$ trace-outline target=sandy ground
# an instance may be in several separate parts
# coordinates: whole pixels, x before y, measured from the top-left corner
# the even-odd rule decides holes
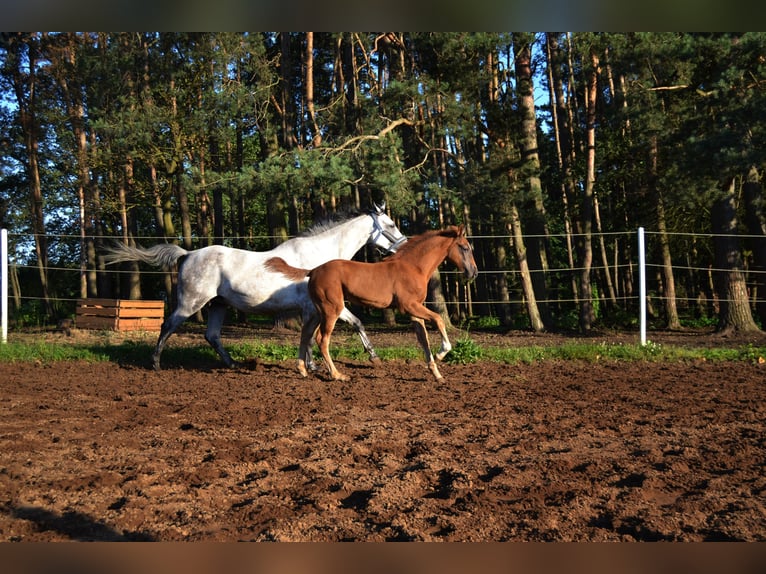
[[[140,363],[0,363],[0,541],[130,540],[183,541],[766,541],[766,366],[755,362],[542,362],[520,366],[489,363],[441,366],[444,382],[434,382],[422,361],[336,362],[352,381],[331,383],[323,372],[303,379],[292,362],[253,360],[234,370],[217,364],[171,365],[158,374]],[[741,342],[691,332],[652,336],[664,344],[731,345]],[[561,336],[514,333],[488,336],[482,343],[515,345],[562,342]],[[169,345],[205,342],[196,334],[171,338]],[[414,334],[393,333],[395,344],[414,344]],[[376,344],[386,344],[380,333],[372,335]]]

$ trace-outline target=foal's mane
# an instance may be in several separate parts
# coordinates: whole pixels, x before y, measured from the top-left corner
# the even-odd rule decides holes
[[[353,218],[363,215],[363,212],[357,211],[340,211],[316,222],[311,226],[300,233],[298,237],[312,237],[330,230],[340,225]]]
[[[390,260],[398,258],[410,252],[421,248],[422,243],[436,236],[454,238],[458,237],[458,230],[457,226],[452,225],[442,229],[429,230],[421,234],[410,237],[406,242],[401,245],[394,254],[390,255],[387,259]]]

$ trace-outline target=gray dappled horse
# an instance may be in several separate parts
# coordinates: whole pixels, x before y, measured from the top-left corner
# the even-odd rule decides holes
[[[296,267],[312,268],[333,259],[350,259],[366,244],[372,244],[388,251],[394,251],[407,240],[381,206],[377,206],[368,213],[349,218],[344,221],[318,224],[301,235],[286,241],[269,251],[257,252],[215,245],[189,251],[175,244],[159,244],[146,249],[117,244],[106,252],[107,262],[139,261],[155,266],[170,267],[180,259],[177,282],[177,306],[163,323],[152,358],[154,369],[160,370],[160,356],[168,338],[185,320],[208,305],[208,316],[205,338],[228,367],[235,363],[223,346],[220,335],[228,304],[244,312],[272,315],[280,313],[300,313],[303,322],[315,323],[317,311],[308,293],[307,280],[295,282],[265,266],[267,260],[277,257]],[[355,328],[372,361],[377,357],[360,320],[345,308],[340,318]],[[299,349],[298,365],[301,373],[315,369],[310,342],[307,346],[302,339]]]

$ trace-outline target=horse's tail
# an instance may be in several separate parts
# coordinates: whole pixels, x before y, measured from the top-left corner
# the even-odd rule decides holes
[[[280,273],[292,281],[300,281],[307,277],[310,271],[310,270],[293,267],[288,264],[281,257],[273,257],[264,262],[264,267],[270,271]]]
[[[108,264],[112,264],[130,261],[140,261],[156,267],[170,267],[179,259],[188,254],[188,251],[177,245],[161,243],[148,248],[142,248],[132,247],[121,243],[117,243],[110,247],[105,249],[105,259]]]

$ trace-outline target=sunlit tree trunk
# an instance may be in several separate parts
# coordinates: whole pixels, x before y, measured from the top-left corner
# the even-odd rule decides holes
[[[37,115],[38,97],[37,69],[39,58],[39,39],[35,34],[17,33],[6,39],[8,55],[11,66],[11,81],[16,100],[26,156],[26,167],[29,189],[30,221],[34,236],[36,262],[46,314],[51,317],[54,313],[49,291],[48,278],[48,244],[44,216],[44,203],[39,166],[39,128]],[[24,61],[25,47],[26,49],[26,71]]]
[[[90,184],[90,168],[88,158],[86,124],[84,109],[83,92],[79,77],[73,72],[76,68],[78,50],[81,43],[81,35],[73,32],[62,33],[62,42],[58,50],[51,49],[50,54],[53,72],[60,87],[74,138],[75,155],[78,178],[77,185],[78,219],[80,238],[80,297],[85,299],[88,295],[87,274],[88,265],[86,243],[86,191]]]
[[[531,285],[531,296],[526,299],[532,328],[536,331],[543,331],[551,321],[547,300],[546,272],[547,268],[545,245],[547,234],[543,201],[543,194],[540,176],[540,163],[538,151],[537,126],[531,65],[531,45],[534,40],[534,34],[513,33],[515,70],[521,125],[522,170],[525,175],[525,215],[527,233],[526,248],[522,242],[520,225],[518,231],[513,224],[518,213],[512,213],[512,225],[514,229],[514,245],[522,250],[526,250],[526,257],[528,280]],[[522,277],[525,282],[524,273],[522,269]]]
[[[321,145],[322,139],[322,135],[317,122],[315,110],[314,93],[314,32],[306,32],[305,66],[305,84],[306,106],[308,116],[311,124],[312,132],[311,145],[316,148]]]
[[[561,175],[561,199],[564,222],[566,249],[570,272],[571,289],[573,298],[578,301],[577,279],[574,271],[575,265],[572,216],[572,199],[574,195],[573,163],[574,159],[574,150],[572,128],[570,120],[570,114],[564,92],[561,65],[562,55],[557,36],[553,33],[547,33],[546,40],[547,68],[550,88],[550,97],[558,165]]]
[[[596,107],[598,84],[598,72],[599,60],[597,54],[591,52],[590,68],[587,73],[587,81],[585,90],[586,112],[586,172],[581,209],[581,216],[578,221],[578,240],[580,256],[579,288],[580,318],[579,322],[581,331],[586,332],[590,331],[595,320],[595,315],[591,282],[591,272],[593,259],[592,242],[592,224],[594,204],[595,166],[596,155],[595,138],[596,121],[597,115]]]
[[[131,246],[135,246],[135,238],[130,230],[132,226],[129,220],[132,219],[132,215],[128,213],[128,199],[133,183],[133,161],[129,158],[124,167],[124,172],[122,182],[119,188],[120,213],[122,232],[122,240],[125,245]],[[133,300],[142,299],[139,268],[138,262],[132,261],[123,263],[123,268],[127,271],[120,282],[121,286],[125,289],[121,289],[121,296]]]
[[[520,273],[522,288],[525,298],[525,302],[531,326],[534,331],[539,332],[544,330],[544,325],[537,307],[535,291],[532,284],[526,250],[523,240],[518,209],[515,204],[510,204],[510,222],[513,238],[513,242],[516,258]]]
[[[712,218],[716,267],[716,287],[720,301],[720,311],[717,331],[723,335],[735,332],[745,332],[760,331],[754,320],[750,308],[743,264],[737,233],[738,221],[736,207],[736,181],[732,177],[725,190],[712,206]]]

